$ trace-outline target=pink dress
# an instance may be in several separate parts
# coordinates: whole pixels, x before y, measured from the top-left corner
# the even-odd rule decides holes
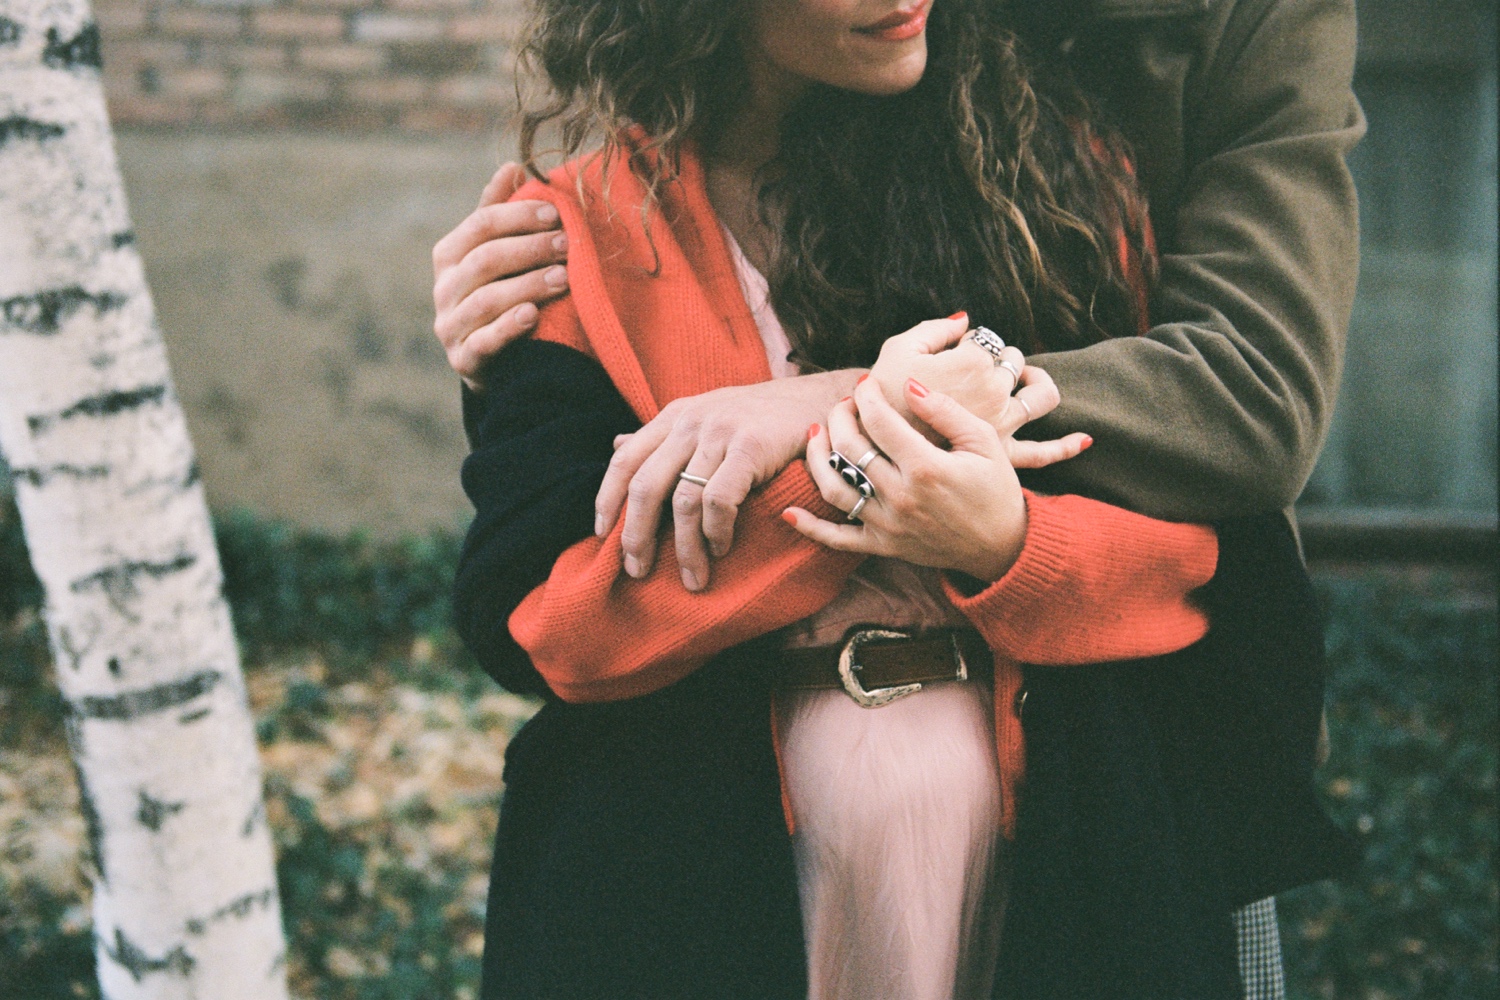
[[[990,997],[1005,902],[1006,865],[991,691],[979,682],[932,683],[916,694],[878,709],[860,708],[843,691],[797,691],[778,694],[776,708],[783,769],[796,830],[793,836],[809,964],[810,1000],[966,1000]],[[943,596],[938,571],[887,558],[867,558],[830,606],[783,631],[787,647],[835,646],[856,623],[920,628],[963,627],[969,623]],[[741,285],[766,347],[773,378],[799,374],[787,359],[791,346],[769,303],[767,283],[725,229]]]

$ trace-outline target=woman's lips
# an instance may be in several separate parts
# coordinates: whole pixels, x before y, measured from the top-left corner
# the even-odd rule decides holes
[[[898,10],[871,25],[854,29],[858,33],[881,40],[894,41],[906,40],[917,36],[924,30],[932,0],[919,0],[919,2]]]

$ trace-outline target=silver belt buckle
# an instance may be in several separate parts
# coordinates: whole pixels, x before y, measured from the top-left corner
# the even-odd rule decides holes
[[[844,689],[854,702],[863,708],[879,708],[921,690],[923,686],[920,682],[870,690],[864,689],[857,676],[860,666],[857,662],[856,655],[860,647],[872,641],[912,638],[909,633],[883,629],[862,629],[851,634],[845,643],[839,657],[839,674]],[[954,680],[967,680],[967,667],[956,637],[949,635],[956,664]]]

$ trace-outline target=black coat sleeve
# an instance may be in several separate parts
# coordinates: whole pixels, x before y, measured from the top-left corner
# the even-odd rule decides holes
[[[529,592],[545,580],[557,559],[568,547],[592,534],[595,496],[611,456],[614,436],[636,430],[640,424],[599,364],[576,350],[549,342],[526,340],[507,348],[504,366],[495,366],[492,381],[482,398],[465,391],[464,416],[473,450],[462,466],[462,484],[476,512],[461,553],[455,584],[454,606],[457,631],[484,670],[505,688],[517,693],[548,694],[545,684],[508,631],[508,618]]]

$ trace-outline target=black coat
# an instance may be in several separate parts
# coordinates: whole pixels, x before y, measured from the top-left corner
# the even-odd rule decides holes
[[[1286,521],[1280,513],[1219,524],[1219,570],[1202,595],[1212,626],[1206,639],[1174,655],[1127,663],[1027,670],[1026,732],[1028,761],[997,994],[1009,1000],[1176,1000],[1239,996],[1230,913],[1236,906],[1336,872],[1352,860],[1351,848],[1316,805],[1312,777],[1323,685],[1322,639],[1312,593]],[[509,747],[486,935],[485,1000],[806,997],[807,982],[794,860],[783,820],[770,729],[767,669],[776,653],[753,643],[726,653],[681,683],[641,699],[598,705],[569,705],[551,697]],[[467,398],[466,415],[476,446],[464,469],[464,485],[478,511],[464,551],[454,598],[460,632],[486,670],[511,690],[547,692],[504,626],[509,614],[566,547],[592,531],[592,501],[618,433],[634,430],[635,420],[597,363],[558,344],[522,343],[511,347],[483,406]]]

